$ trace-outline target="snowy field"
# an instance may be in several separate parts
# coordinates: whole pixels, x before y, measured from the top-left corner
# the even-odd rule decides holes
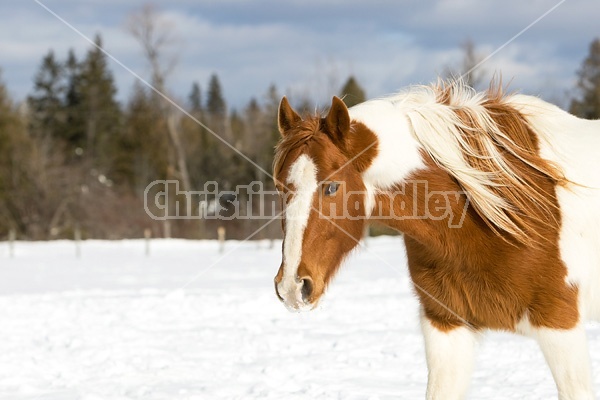
[[[228,242],[222,255],[215,241],[154,240],[151,244],[151,255],[145,256],[144,241],[83,241],[78,259],[73,242],[16,243],[14,258],[10,258],[7,243],[0,243],[0,399],[9,399],[331,399],[423,399],[426,385],[426,367],[417,316],[418,306],[407,275],[402,244],[399,238],[370,239],[367,247],[354,254],[340,272],[318,310],[300,315],[289,313],[275,297],[272,281],[280,263],[280,243],[270,250],[268,242]],[[469,399],[556,399],[554,384],[535,341],[503,333],[491,333],[481,344]],[[589,325],[596,389],[600,394],[600,325]]]

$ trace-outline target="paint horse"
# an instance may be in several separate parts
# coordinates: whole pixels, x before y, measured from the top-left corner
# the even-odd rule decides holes
[[[421,306],[421,322],[428,368],[427,399],[457,400],[466,397],[478,337],[487,329],[506,330],[535,337],[552,372],[560,399],[594,399],[584,320],[600,316],[600,122],[579,119],[535,97],[504,94],[500,85],[491,85],[490,90],[478,94],[461,83],[440,83],[429,86],[412,88],[390,97],[370,100],[349,109],[335,96],[326,116],[301,117],[284,97],[280,104],[278,122],[282,137],[275,151],[274,178],[284,202],[283,260],[275,280],[276,294],[290,311],[313,310],[346,255],[358,245],[368,220],[378,221],[403,233],[410,275]]]

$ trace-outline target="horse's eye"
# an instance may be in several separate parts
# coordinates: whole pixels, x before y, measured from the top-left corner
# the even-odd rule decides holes
[[[334,195],[337,191],[339,186],[339,183],[336,182],[332,182],[328,184],[325,190],[325,195],[328,196]]]

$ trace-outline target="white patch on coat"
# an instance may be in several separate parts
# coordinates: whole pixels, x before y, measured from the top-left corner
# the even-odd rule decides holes
[[[362,174],[363,180],[368,189],[367,197],[374,195],[376,189],[388,189],[403,181],[414,171],[426,167],[419,152],[419,145],[410,132],[408,121],[391,99],[379,99],[367,101],[349,109],[351,119],[363,124],[377,136],[378,144],[378,152],[371,164]],[[372,199],[366,198],[367,213],[370,213],[369,206],[375,203]]]
[[[277,285],[278,292],[287,308],[292,311],[299,311],[313,309],[311,305],[304,302],[301,292],[302,286],[298,276],[298,269],[302,255],[302,248],[304,232],[312,209],[314,195],[318,186],[317,175],[317,169],[311,158],[302,153],[291,166],[287,179],[287,183],[294,186],[294,192],[291,201],[286,205],[285,214],[285,237],[283,249],[284,263],[282,281]]]
[[[509,98],[509,104],[523,114],[540,141],[540,155],[559,166],[567,179],[574,183],[564,187],[557,187],[557,197],[562,218],[559,245],[562,259],[567,269],[567,283],[578,287],[580,316],[582,320],[592,319],[600,320],[600,173],[600,160],[597,154],[600,144],[600,121],[580,119],[552,105],[534,97],[519,95]]]

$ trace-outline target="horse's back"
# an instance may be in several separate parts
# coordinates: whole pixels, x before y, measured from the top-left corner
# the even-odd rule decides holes
[[[562,217],[560,240],[561,256],[568,270],[567,282],[578,286],[580,294],[580,312],[587,318],[600,320],[600,153],[600,120],[586,120],[578,118],[538,99],[526,96],[514,96],[512,102],[523,114],[540,137],[540,151],[542,156],[560,167],[569,182],[564,186],[557,187],[557,194]]]

